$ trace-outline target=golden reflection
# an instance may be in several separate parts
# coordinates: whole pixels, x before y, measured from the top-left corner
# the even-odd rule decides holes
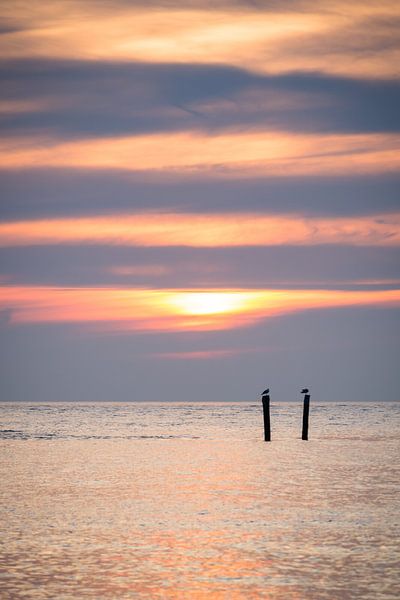
[[[0,524],[3,545],[1,563],[8,576],[1,581],[4,598],[110,598],[224,600],[320,600],[324,598],[365,598],[365,590],[381,590],[383,580],[389,597],[395,597],[398,538],[395,525],[398,473],[397,412],[388,405],[369,409],[350,402],[340,411],[337,404],[316,407],[314,439],[305,450],[296,436],[299,413],[289,402],[277,407],[277,427],[273,444],[266,447],[260,436],[261,418],[259,406],[206,404],[131,404],[96,403],[50,406],[15,405],[6,410],[8,424],[28,434],[28,440],[1,440],[0,483],[5,514]],[[55,431],[55,439],[36,439],[39,431]],[[379,569],[371,569],[379,550]],[[360,505],[362,509],[363,529],[360,535]]]
[[[227,329],[250,325],[264,319],[304,310],[366,305],[377,306],[385,305],[389,306],[398,305],[400,300],[400,290],[357,291],[339,290],[208,290],[203,291],[91,288],[18,287],[4,286],[0,288],[0,308],[9,311],[11,323],[47,322],[78,323],[108,331],[154,330],[163,331],[194,331]]]

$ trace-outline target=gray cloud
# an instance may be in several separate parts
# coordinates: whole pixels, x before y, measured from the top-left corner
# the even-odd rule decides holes
[[[202,178],[189,180],[178,176],[153,173],[148,178],[140,174],[121,172],[35,169],[0,173],[0,183],[3,199],[0,205],[0,218],[4,220],[27,219],[61,215],[66,216],[102,214],[134,211],[221,212],[249,211],[278,213],[297,212],[308,214],[335,215],[351,215],[393,212],[399,209],[398,191],[400,183],[400,176],[392,174],[378,176],[330,177],[282,177],[240,180],[215,180]]]
[[[173,65],[110,63],[75,61],[22,60],[0,63],[1,99],[8,101],[34,101],[38,104],[31,110],[2,113],[0,121],[1,127],[7,134],[24,135],[30,131],[44,131],[62,139],[71,138],[124,135],[148,132],[191,129],[215,131],[227,128],[260,127],[302,132],[383,132],[399,130],[400,83],[392,80],[356,80],[317,74],[296,73],[274,76],[259,76],[237,68],[223,66]]]
[[[400,278],[400,251],[395,248],[329,246],[311,247],[258,247],[206,249],[168,247],[161,250],[157,248],[132,248],[101,246],[90,247],[59,247],[2,248],[2,261],[0,265],[0,279],[7,285],[98,286],[146,287],[155,288],[245,287],[250,288],[316,288],[367,289],[371,287],[388,289],[399,286],[389,282]],[[374,281],[384,283],[376,285]]]
[[[104,400],[125,401],[135,400],[246,401],[260,402],[259,392],[267,385],[271,388],[273,401],[297,400],[300,387],[306,384],[311,386],[313,400],[398,401],[398,359],[400,335],[398,314],[396,310],[358,308],[309,312],[263,322],[254,327],[232,331],[172,334],[168,333],[102,336],[82,332],[81,328],[61,325],[24,326],[19,328],[2,327],[0,374],[3,400],[48,402],[53,400],[76,401]],[[240,353],[226,358],[195,361],[165,360],[156,356],[163,352],[205,351],[229,349]]]

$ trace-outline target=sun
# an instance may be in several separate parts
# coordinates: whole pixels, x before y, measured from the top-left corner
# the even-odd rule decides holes
[[[248,302],[247,294],[235,292],[184,292],[175,294],[171,301],[180,313],[191,315],[207,315],[236,312],[242,310],[245,306],[247,300]]]

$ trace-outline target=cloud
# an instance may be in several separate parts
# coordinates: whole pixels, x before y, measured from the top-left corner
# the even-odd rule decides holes
[[[117,288],[71,288],[3,286],[0,290],[0,308],[11,313],[10,324],[35,323],[79,323],[85,326],[96,323],[96,328],[106,331],[204,331],[229,329],[251,325],[261,320],[299,311],[354,306],[398,306],[400,299],[400,290],[357,291],[341,290],[286,290],[282,289],[264,290],[197,290],[193,291],[177,290],[148,290]]]
[[[181,173],[133,173],[118,170],[40,169],[0,171],[1,186],[4,202],[0,204],[0,214],[3,221],[25,220],[64,216],[102,215],[146,211],[212,213],[224,212],[289,213],[300,212],[306,215],[351,216],[398,212],[398,191],[400,184],[400,176],[394,173],[336,176],[266,177],[234,179],[199,176],[187,177]]]
[[[304,2],[285,4],[283,9],[275,2],[269,10],[263,10],[264,4],[234,4],[233,9],[226,3],[216,10],[210,10],[209,3],[192,6],[154,4],[151,10],[146,6],[136,4],[116,3],[111,11],[109,3],[65,0],[56,3],[47,0],[27,7],[24,2],[13,2],[3,7],[4,28],[12,28],[0,37],[0,52],[4,58],[47,57],[99,60],[111,60],[224,64],[239,66],[259,72],[286,72],[296,70],[318,71],[346,75],[381,77],[394,76],[398,71],[399,48],[396,24],[399,16],[397,3],[392,1],[354,2],[350,5],[340,0],[333,2]]]
[[[400,246],[400,214],[349,218],[342,217],[330,218],[305,217],[300,214],[290,215],[273,215],[244,213],[216,214],[211,215],[203,214],[139,213],[122,215],[97,217],[10,222],[0,224],[0,246],[18,246],[70,244],[101,244],[160,247],[177,246],[206,247],[305,245],[336,244],[370,246]]]
[[[351,79],[323,75],[316,73],[293,73],[285,75],[256,75],[241,69],[217,65],[199,65],[155,64],[37,60],[0,62],[0,80],[2,87],[0,106],[1,125],[4,132],[16,136],[40,130],[51,132],[52,136],[61,139],[148,132],[196,129],[207,133],[231,128],[256,127],[302,132],[356,132],[399,131],[400,120],[397,108],[400,101],[400,84],[395,81]]]
[[[170,360],[213,360],[221,358],[226,358],[250,352],[254,352],[256,350],[242,349],[222,349],[218,350],[210,350],[175,352],[171,352],[153,353],[149,355],[149,358],[158,358]]]
[[[222,177],[277,176],[315,175],[396,172],[400,165],[400,136],[393,134],[323,135],[289,134],[283,131],[229,132],[219,135],[208,135],[190,131],[181,133],[134,136],[58,143],[42,135],[25,137],[17,140],[2,138],[0,145],[1,169],[13,169],[43,167],[65,168],[110,169],[133,171],[176,171],[189,174],[203,172]]]
[[[399,262],[399,249],[395,247],[365,247],[333,245],[319,246],[296,246],[208,248],[172,247],[156,248],[109,246],[61,246],[43,246],[17,247],[2,248],[2,259],[0,269],[2,283],[37,286],[96,287],[136,287],[158,289],[175,287],[187,289],[222,288],[316,288],[365,289],[397,286],[400,278]]]
[[[169,275],[171,273],[171,269],[163,265],[116,265],[109,268],[109,272],[113,277],[113,275],[118,277],[157,276]]]

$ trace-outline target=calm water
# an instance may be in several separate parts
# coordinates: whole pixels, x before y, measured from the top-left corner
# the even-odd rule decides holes
[[[274,405],[272,412],[272,443],[263,442],[261,405],[249,404],[0,404],[0,483],[2,515],[0,527],[1,598],[128,598],[249,599],[256,598],[313,600],[362,598],[374,600],[400,598],[399,495],[400,404],[311,404],[309,442],[300,441],[301,403]]]

